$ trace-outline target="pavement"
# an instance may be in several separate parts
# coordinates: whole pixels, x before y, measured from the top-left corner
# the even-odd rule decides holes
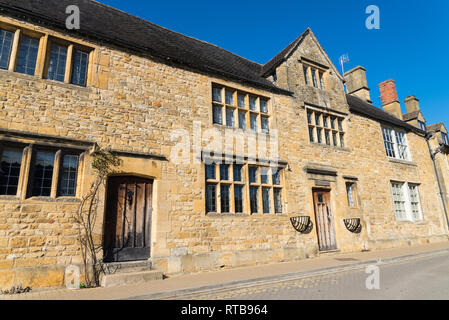
[[[62,289],[33,291],[29,293],[17,295],[0,295],[0,300],[115,300],[128,299],[135,300],[180,299],[184,300],[205,297],[211,299],[226,299],[227,295],[220,295],[220,293],[242,290],[253,287],[270,286],[272,287],[282,283],[290,283],[312,277],[318,277],[360,269],[366,266],[382,263],[384,265],[425,258],[449,253],[449,242],[443,242],[418,246],[398,248],[366,252],[322,254],[318,257],[299,261],[238,268],[184,275],[174,276],[161,280],[127,286],[118,287],[75,290]]]

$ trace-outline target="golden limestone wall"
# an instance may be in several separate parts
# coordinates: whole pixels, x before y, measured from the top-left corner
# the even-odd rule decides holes
[[[312,194],[311,190],[320,184],[315,181],[324,180],[330,181],[331,197],[331,206],[336,217],[336,227],[337,243],[340,250],[347,251],[384,248],[437,241],[447,239],[442,218],[442,212],[438,196],[438,189],[428,149],[424,137],[411,132],[407,134],[408,143],[412,161],[405,161],[390,159],[386,156],[380,122],[349,112],[342,83],[335,70],[327,59],[313,35],[308,35],[286,62],[277,68],[277,85],[295,91],[297,108],[279,111],[283,116],[279,125],[290,130],[281,132],[281,158],[288,159],[291,168],[286,177],[289,187],[289,210],[313,217],[314,213]],[[345,148],[310,142],[306,108],[310,107],[322,112],[345,117],[343,128],[345,132]],[[423,216],[423,222],[397,222],[395,216],[390,181],[397,181],[418,184]],[[305,65],[310,61],[314,61],[326,71],[325,77],[326,91],[305,84],[303,64],[297,61],[304,61]],[[358,204],[354,209],[348,206],[345,182],[355,181],[351,178],[356,178]],[[361,234],[352,234],[347,231],[343,221],[347,218],[361,218],[363,228]],[[307,175],[306,167],[315,167],[337,172],[337,177]],[[308,236],[312,239],[317,236],[313,233]]]
[[[293,229],[289,216],[310,216],[315,225],[312,192],[317,177],[309,174],[303,169],[307,166],[324,166],[336,171],[338,176],[330,178],[332,206],[336,215],[336,230],[338,246],[344,252],[430,241],[443,237],[436,185],[424,140],[412,133],[408,134],[413,163],[400,163],[386,159],[379,123],[363,117],[349,114],[341,83],[335,74],[325,79],[330,91],[324,93],[297,83],[294,90],[303,90],[301,98],[293,98],[166,64],[155,59],[138,56],[116,49],[85,42],[94,49],[90,59],[89,85],[85,88],[0,70],[0,130],[24,132],[35,135],[63,137],[74,140],[95,142],[103,148],[157,155],[168,160],[123,156],[122,172],[154,179],[151,250],[153,265],[167,274],[303,259],[318,254],[316,227],[310,234],[302,235]],[[205,215],[205,167],[192,147],[199,141],[193,136],[195,126],[200,127],[203,138],[202,145],[205,150],[215,149],[207,138],[214,133],[226,134],[224,127],[212,124],[212,82],[270,98],[270,110],[275,112],[270,119],[271,134],[265,137],[278,143],[281,158],[289,164],[282,172],[283,190],[283,215]],[[72,218],[81,197],[88,190],[93,177],[88,153],[83,162],[83,178],[77,184],[81,195],[74,199],[55,198],[41,199],[0,196],[0,288],[9,288],[13,285],[40,287],[62,286],[64,282],[64,270],[67,265],[81,263],[76,226]],[[346,115],[347,148],[335,148],[309,143],[304,101],[320,106],[326,105]],[[424,219],[423,223],[395,223],[389,180],[398,179],[419,183]],[[345,175],[358,178],[357,184],[360,207],[352,210],[347,207]],[[362,217],[363,227],[362,234],[352,234],[346,230],[342,218]],[[104,203],[103,199],[95,232],[100,242],[103,234]],[[180,142],[187,143],[187,161],[180,160],[177,151]],[[64,37],[50,30],[19,23],[25,27]],[[314,44],[308,38],[305,43],[313,60]],[[299,69],[290,73],[290,79],[302,80]],[[277,70],[280,83],[286,78],[281,65]],[[244,148],[246,153],[253,144],[246,139]],[[230,134],[242,133],[232,128]],[[320,57],[322,65],[328,63]],[[278,128],[279,140],[275,134]],[[270,151],[268,158],[275,154]]]

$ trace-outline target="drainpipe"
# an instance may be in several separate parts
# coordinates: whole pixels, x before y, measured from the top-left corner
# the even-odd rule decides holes
[[[436,154],[437,154],[442,151],[441,150],[439,146],[435,151],[432,151],[429,141],[429,139],[433,137],[433,133],[427,133],[425,137],[427,144],[431,157],[433,164],[435,173],[437,180],[443,207],[446,219],[446,222],[448,226],[448,231],[449,229],[449,222],[447,210],[441,183],[436,164]]]

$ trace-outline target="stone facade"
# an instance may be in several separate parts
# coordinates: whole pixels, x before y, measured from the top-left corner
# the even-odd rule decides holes
[[[91,47],[88,86],[81,87],[0,69],[0,139],[28,145],[43,143],[61,144],[85,147],[84,159],[80,163],[76,198],[55,197],[41,198],[21,196],[0,196],[0,288],[9,288],[14,285],[37,287],[51,287],[64,285],[64,269],[70,264],[82,264],[73,217],[81,198],[88,190],[93,178],[90,153],[95,145],[116,150],[123,162],[120,171],[125,174],[154,179],[151,237],[151,258],[154,267],[168,275],[274,262],[299,260],[320,254],[315,227],[309,234],[300,234],[292,226],[290,217],[309,216],[316,227],[312,189],[324,182],[330,192],[338,248],[342,253],[448,240],[438,197],[438,188],[424,137],[414,132],[408,132],[407,136],[412,162],[386,158],[380,121],[350,112],[342,79],[310,31],[285,61],[276,67],[276,86],[294,92],[293,96],[269,91],[247,84],[180,66],[149,56],[140,55],[112,46],[77,38],[22,21],[1,16],[0,21]],[[282,214],[228,215],[206,214],[205,166],[194,149],[196,128],[204,134],[214,132],[245,135],[245,155],[252,145],[251,134],[212,124],[212,84],[217,84],[268,98],[270,102],[270,133],[265,137],[277,143],[282,164]],[[333,147],[309,141],[306,109],[308,105],[342,117],[346,142],[344,147]],[[418,184],[423,216],[423,222],[396,222],[390,184],[393,179]],[[324,67],[325,91],[305,84],[303,61]],[[179,142],[188,136],[188,162],[176,161],[173,151]],[[98,221],[95,232],[102,242],[106,192],[102,188]],[[357,207],[347,207],[346,181],[356,181]],[[350,233],[342,220],[347,218],[361,218],[362,233]],[[203,151],[214,149],[206,138],[199,143]],[[236,149],[232,146],[227,153],[235,155]]]

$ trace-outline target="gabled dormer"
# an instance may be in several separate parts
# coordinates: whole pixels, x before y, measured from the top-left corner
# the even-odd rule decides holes
[[[263,66],[262,71],[262,75],[274,82],[275,85],[283,89],[293,92],[299,103],[304,106],[311,105],[346,114],[348,111],[345,95],[344,84],[344,79],[340,74],[316,38],[311,29],[308,29],[272,59]]]
[[[419,100],[413,95],[411,95],[406,98],[404,102],[406,106],[406,110],[407,112],[402,115],[404,121],[411,125],[412,125],[424,131],[426,131],[427,128],[426,124],[426,120],[423,115],[420,109],[420,107]]]

